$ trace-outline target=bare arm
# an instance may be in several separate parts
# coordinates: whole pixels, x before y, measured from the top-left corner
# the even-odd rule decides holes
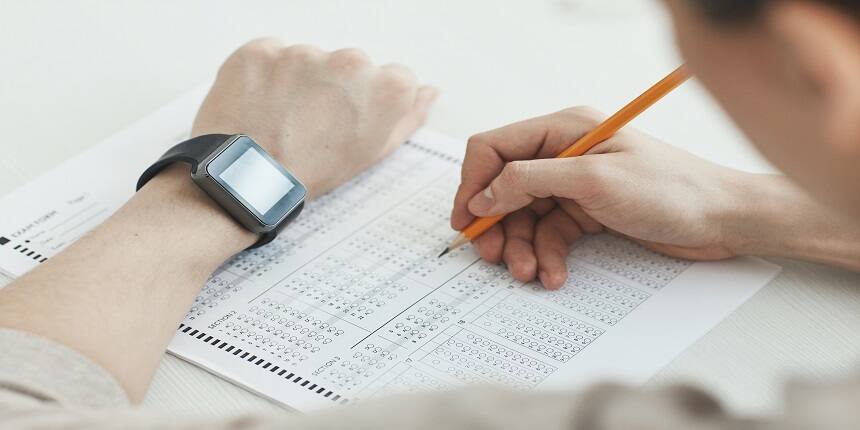
[[[139,401],[145,393],[166,346],[209,274],[228,257],[252,244],[256,238],[230,219],[191,183],[187,167],[177,165],[153,179],[109,220],[57,256],[0,291],[0,326],[37,334],[75,349],[112,373],[124,387],[132,401]],[[310,46],[287,47],[268,39],[249,43],[228,59],[197,117],[192,134],[243,132],[253,137],[297,175],[315,196],[327,191],[390,153],[422,124],[435,95],[434,89],[417,85],[413,74],[400,65],[373,67],[361,52],[347,49],[328,54]]]

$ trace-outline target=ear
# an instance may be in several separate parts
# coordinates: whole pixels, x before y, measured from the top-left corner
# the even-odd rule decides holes
[[[846,12],[819,2],[803,1],[781,1],[772,3],[765,12],[765,21],[769,30],[784,43],[794,56],[806,79],[808,79],[823,99],[825,138],[836,146],[837,150],[848,152],[860,152],[860,20]]]

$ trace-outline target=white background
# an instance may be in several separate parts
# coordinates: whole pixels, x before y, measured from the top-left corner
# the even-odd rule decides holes
[[[588,104],[607,112],[615,110],[680,63],[673,49],[669,27],[657,0],[617,0],[251,1],[0,1],[0,194],[6,193],[213,76],[220,62],[236,47],[255,36],[276,35],[289,42],[317,44],[325,48],[363,47],[379,62],[397,61],[411,66],[423,81],[437,85],[443,93],[428,125],[446,133],[461,136],[570,106]],[[777,411],[785,378],[794,375],[816,380],[849,374],[860,356],[860,275],[821,266],[781,260],[785,271],[754,298],[656,375],[651,384],[684,381],[700,384],[719,394],[727,406],[744,413]],[[713,161],[748,170],[771,171],[696,84],[691,82],[635,121],[634,125]],[[166,357],[143,408],[160,411],[215,413],[278,409],[272,404],[173,357]]]

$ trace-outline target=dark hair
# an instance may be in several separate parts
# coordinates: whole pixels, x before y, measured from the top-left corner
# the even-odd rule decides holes
[[[708,16],[720,22],[736,22],[749,20],[754,18],[762,7],[768,2],[781,0],[690,0]],[[857,17],[860,17],[860,0],[810,0],[829,4],[843,9]]]

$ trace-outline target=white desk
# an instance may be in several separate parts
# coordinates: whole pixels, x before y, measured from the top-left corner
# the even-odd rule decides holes
[[[678,64],[664,17],[656,3],[649,0],[527,0],[502,2],[489,0],[415,2],[401,1],[307,1],[227,2],[206,0],[178,2],[27,1],[1,0],[0,5],[0,131],[0,194],[6,193],[121,128],[211,76],[228,53],[244,41],[262,35],[278,35],[287,41],[313,43],[328,48],[360,46],[381,62],[396,60],[412,66],[422,79],[439,86],[444,93],[429,123],[433,128],[460,136],[576,104],[590,104],[610,112]],[[657,375],[652,383],[685,380],[703,384],[719,394],[728,406],[743,412],[763,412],[778,407],[781,384],[787,375],[820,378],[843,375],[853,369],[860,352],[860,275],[811,264],[779,261],[786,268],[776,280]],[[696,85],[689,84],[636,121],[636,125],[672,143],[719,162],[744,169],[768,169]],[[275,409],[274,405],[171,356],[166,356],[143,407],[154,410],[211,413]]]

